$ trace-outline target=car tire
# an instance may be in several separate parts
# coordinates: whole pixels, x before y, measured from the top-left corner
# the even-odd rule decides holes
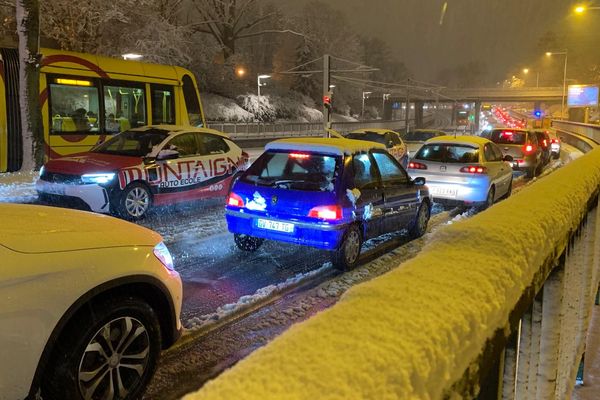
[[[122,192],[120,197],[117,211],[119,216],[127,220],[134,221],[142,219],[146,216],[152,204],[152,196],[148,187],[140,182],[135,182],[128,185]]]
[[[558,153],[553,154],[552,158],[555,159],[555,160],[560,158],[560,152]]]
[[[531,167],[526,170],[526,177],[529,179],[531,179],[535,177],[536,168],[535,167]]]
[[[420,237],[424,235],[427,229],[428,224],[430,217],[430,207],[426,202],[422,202],[419,208],[413,224],[409,231],[409,235],[411,239],[415,239]]]
[[[253,252],[259,249],[264,242],[265,239],[243,234],[234,234],[234,241],[238,248],[243,251],[249,252]]]
[[[82,400],[86,398],[100,398],[103,393],[107,395],[111,382],[114,394],[111,398],[118,399],[137,399],[141,398],[147,384],[153,375],[161,349],[161,334],[159,322],[155,312],[144,300],[134,297],[116,296],[86,308],[69,323],[54,348],[42,382],[41,392],[43,398]]]
[[[335,268],[341,271],[347,271],[353,269],[358,264],[362,242],[362,235],[358,225],[352,224],[346,231],[338,248],[331,253],[331,262]]]
[[[494,203],[495,193],[495,188],[493,185],[489,190],[487,194],[486,199],[481,208],[483,210],[490,208]]]

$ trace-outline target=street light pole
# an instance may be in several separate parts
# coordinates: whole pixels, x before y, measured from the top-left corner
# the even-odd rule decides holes
[[[561,118],[564,118],[565,112],[565,104],[567,88],[566,84],[567,80],[568,55],[568,49],[565,49],[565,51],[559,52],[546,52],[547,57],[548,56],[557,55],[564,55],[565,57],[563,77],[563,89],[561,109]]]
[[[383,97],[382,102],[382,119],[384,118],[385,110],[385,101],[389,99],[390,95],[389,93],[384,93],[382,97]]]
[[[361,120],[364,120],[364,116],[365,100],[372,92],[370,91],[363,91],[362,94],[362,103],[361,116]]]

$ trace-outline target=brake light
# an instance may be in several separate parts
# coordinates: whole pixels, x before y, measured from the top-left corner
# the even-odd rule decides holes
[[[227,201],[227,205],[235,207],[244,207],[244,202],[242,198],[238,195],[235,193],[231,192],[228,197]]]
[[[411,161],[410,163],[409,161],[408,167],[409,169],[413,169],[426,170],[427,168],[428,167],[424,164],[417,162]]]
[[[529,144],[528,144],[523,147],[523,151],[525,154],[529,154],[534,152],[535,149],[533,145]]]
[[[462,168],[461,167],[460,172],[467,173],[479,174],[483,174],[487,173],[487,169],[486,167],[478,166],[466,166]]]
[[[559,139],[557,138],[553,138],[552,140],[551,138],[551,143],[560,143]]]
[[[342,211],[340,206],[336,205],[330,205],[326,206],[319,206],[312,208],[309,212],[308,216],[314,218],[329,220],[338,220],[342,218]]]
[[[302,159],[308,159],[310,156],[308,154],[296,153],[291,153],[290,152],[289,157],[293,158]]]
[[[548,145],[547,140],[545,139],[543,139],[543,147],[547,147]]]

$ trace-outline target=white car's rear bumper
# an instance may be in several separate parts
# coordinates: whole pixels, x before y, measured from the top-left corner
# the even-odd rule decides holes
[[[109,213],[109,198],[105,188],[99,185],[95,184],[75,185],[49,182],[41,180],[36,181],[36,189],[38,193],[41,193],[56,196],[61,196],[77,198],[86,203],[92,211],[102,213]]]

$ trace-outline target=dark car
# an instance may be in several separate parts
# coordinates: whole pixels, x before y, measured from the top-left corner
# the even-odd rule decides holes
[[[542,150],[542,159],[544,165],[548,164],[552,157],[552,151],[551,146],[552,140],[547,130],[543,129],[534,129],[532,132],[537,136],[539,146]]]
[[[498,128],[482,134],[482,136],[497,144],[501,149],[503,153],[503,157],[508,156],[512,157],[512,164],[513,170],[522,171],[526,172],[528,178],[532,178],[541,172],[543,165],[543,151],[538,142],[537,136],[534,133],[524,129],[504,128]]]
[[[331,251],[333,265],[341,270],[351,268],[357,264],[362,242],[385,233],[407,229],[412,237],[424,235],[430,215],[432,201],[423,178],[411,179],[398,161],[385,150],[384,146],[373,142],[344,139],[309,138],[305,139],[284,139],[269,143],[266,150],[234,184],[227,200],[226,215],[229,231],[233,233],[235,242],[240,249],[254,252],[267,239],[310,246]]]

